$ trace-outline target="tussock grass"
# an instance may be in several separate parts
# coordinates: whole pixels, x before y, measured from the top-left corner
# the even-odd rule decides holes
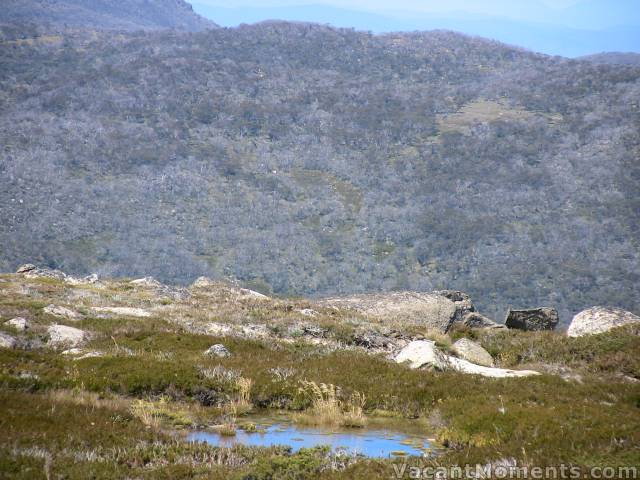
[[[303,395],[309,397],[311,405],[305,412],[295,415],[294,420],[299,423],[310,425],[319,425],[353,427],[364,427],[367,422],[363,409],[366,400],[364,395],[358,392],[352,393],[346,400],[341,398],[341,389],[335,385],[302,380],[299,392]]]

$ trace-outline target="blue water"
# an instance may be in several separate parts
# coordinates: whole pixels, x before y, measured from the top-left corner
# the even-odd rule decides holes
[[[335,431],[298,426],[282,423],[267,426],[263,426],[264,431],[251,433],[238,429],[236,436],[223,436],[216,432],[197,431],[189,435],[188,440],[206,442],[213,445],[229,447],[238,444],[267,447],[278,445],[290,446],[295,453],[301,448],[307,448],[319,446],[329,446],[334,450],[341,450],[354,454],[360,454],[370,457],[388,457],[397,456],[399,451],[411,456],[422,456],[430,447],[427,439],[384,430],[359,429],[341,430]],[[401,443],[409,439],[413,441],[408,445]]]

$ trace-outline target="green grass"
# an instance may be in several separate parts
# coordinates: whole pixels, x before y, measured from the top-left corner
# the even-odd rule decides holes
[[[393,461],[366,460],[342,465],[347,470],[334,472],[336,461],[319,448],[293,455],[282,449],[224,449],[186,444],[172,433],[193,426],[214,426],[229,423],[227,412],[241,401],[248,408],[277,408],[299,413],[313,407],[313,400],[300,389],[304,381],[339,386],[336,401],[347,402],[356,391],[364,397],[363,414],[378,423],[405,416],[447,447],[433,464],[483,463],[511,457],[521,464],[541,466],[568,463],[585,468],[603,465],[636,465],[640,463],[640,384],[632,381],[640,378],[640,330],[636,327],[621,328],[606,334],[573,339],[556,332],[485,332],[456,327],[443,342],[469,336],[484,345],[502,367],[531,367],[558,373],[520,379],[490,379],[453,373],[415,371],[361,351],[324,349],[304,342],[263,341],[193,334],[161,314],[151,318],[88,318],[73,324],[95,333],[85,350],[102,352],[103,356],[78,360],[43,348],[30,351],[0,349],[0,432],[0,470],[6,478],[34,478],[66,474],[70,478],[197,478],[390,478]],[[236,322],[236,315],[252,315],[253,321],[265,321],[284,336],[302,302],[242,303],[224,293],[200,296],[184,307],[196,320],[211,305],[223,305],[216,320]],[[68,289],[55,282],[28,282],[28,288],[38,289],[38,299],[0,292],[0,313],[4,319],[20,311],[34,323],[32,336],[38,337],[50,320],[39,312],[48,303],[67,304]],[[313,321],[327,330],[330,337],[350,339],[360,318],[322,312]],[[122,304],[154,303],[152,296],[113,283],[98,295],[113,296]],[[215,343],[223,343],[233,354],[225,359],[206,356],[202,352]],[[251,385],[240,395],[238,376]],[[235,409],[238,425],[243,425],[240,409]],[[277,369],[288,371],[285,377],[273,373]],[[214,370],[234,375],[214,375]]]

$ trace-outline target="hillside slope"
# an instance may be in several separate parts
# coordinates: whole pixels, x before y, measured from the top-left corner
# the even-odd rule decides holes
[[[270,22],[189,35],[158,31],[124,36],[72,34],[57,43],[5,44],[0,49],[0,253],[0,270],[10,271],[23,262],[46,264],[74,273],[97,272],[110,275],[151,274],[167,282],[188,282],[198,276],[234,277],[263,292],[324,295],[365,291],[458,289],[471,293],[482,310],[500,319],[506,307],[557,306],[564,321],[587,306],[605,304],[640,312],[640,196],[640,141],[639,120],[640,68],[597,65],[530,54],[493,42],[442,32],[377,36],[313,25]]]
[[[623,65],[640,66],[640,54],[631,52],[603,52],[601,53],[581,57],[580,60],[585,60],[600,64]]]
[[[128,0],[124,2],[116,0],[64,0],[60,1],[38,0],[5,0],[0,11],[0,24],[33,24],[49,27],[90,28],[114,30],[143,30],[169,28],[187,31],[198,31],[217,26],[193,12],[191,5],[183,0]]]

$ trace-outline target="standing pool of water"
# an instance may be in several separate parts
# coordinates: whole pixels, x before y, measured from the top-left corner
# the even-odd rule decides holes
[[[217,432],[198,431],[190,434],[187,440],[205,442],[213,445],[227,447],[239,444],[266,447],[280,445],[289,446],[295,452],[302,448],[309,448],[319,446],[330,446],[334,451],[342,450],[352,454],[360,454],[370,457],[382,458],[398,456],[422,456],[431,451],[430,441],[426,437],[417,435],[408,435],[395,431],[373,427],[360,429],[342,429],[336,430],[301,426],[283,422],[262,424],[257,421],[258,432],[248,432],[238,429],[235,436],[224,436]]]

